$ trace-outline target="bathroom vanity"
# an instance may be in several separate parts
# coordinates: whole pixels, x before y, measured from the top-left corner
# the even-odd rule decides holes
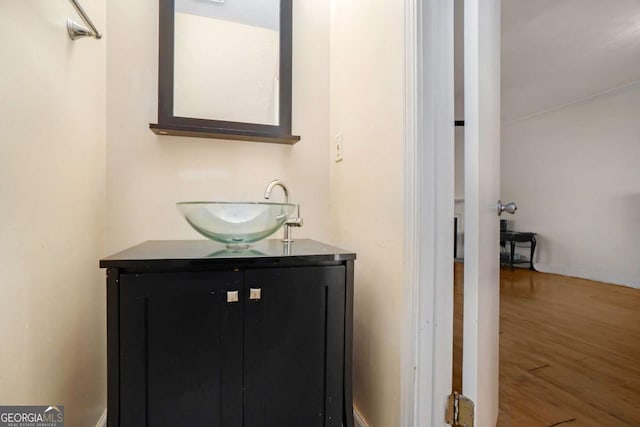
[[[270,427],[353,426],[352,397],[352,322],[354,253],[302,238],[286,246],[280,240],[267,240],[253,244],[249,249],[234,252],[213,241],[149,241],[101,260],[99,265],[107,270],[108,383],[108,427],[172,426]]]

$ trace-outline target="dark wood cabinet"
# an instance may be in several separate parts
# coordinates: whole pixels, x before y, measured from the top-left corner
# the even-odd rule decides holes
[[[344,352],[344,284],[345,270],[343,266],[299,267],[249,270],[245,275],[245,284],[252,289],[261,289],[262,299],[246,301],[245,310],[244,347],[245,399],[245,427],[294,426],[340,426],[341,417],[343,356]],[[330,391],[325,397],[325,386]]]
[[[243,316],[241,303],[232,304],[225,302],[226,290],[237,290],[242,284],[242,274],[238,272],[187,272],[156,274],[124,274],[120,276],[120,376],[121,426],[174,426],[183,425],[242,426],[241,422],[232,422],[242,413],[242,367],[239,362],[242,351],[242,330]]]
[[[247,253],[208,251],[213,242],[149,242],[100,261],[108,269],[108,425],[125,427],[181,425],[235,427],[305,426],[352,426],[351,379],[351,336],[354,254],[304,239],[283,252],[280,242],[269,241]],[[207,248],[202,255],[195,248]]]

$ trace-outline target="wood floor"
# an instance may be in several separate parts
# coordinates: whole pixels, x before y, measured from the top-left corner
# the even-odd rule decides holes
[[[500,413],[498,427],[580,426],[595,427],[640,426],[640,290],[551,274],[506,268],[501,271],[500,377]],[[463,264],[456,264],[456,306],[454,346],[454,389],[461,389],[462,278]]]

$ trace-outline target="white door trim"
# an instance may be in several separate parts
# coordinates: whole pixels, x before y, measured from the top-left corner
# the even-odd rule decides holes
[[[452,381],[453,307],[453,229],[454,187],[454,139],[453,2],[449,0],[405,0],[405,182],[405,308],[402,365],[402,391],[401,426],[406,427],[444,427],[444,413],[447,396],[451,393]]]

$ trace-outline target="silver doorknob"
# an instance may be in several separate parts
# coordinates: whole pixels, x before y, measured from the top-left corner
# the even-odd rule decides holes
[[[506,212],[510,214],[514,214],[517,210],[517,206],[514,202],[510,202],[506,204],[504,204],[499,200],[497,204],[497,212],[499,217],[503,212]]]

